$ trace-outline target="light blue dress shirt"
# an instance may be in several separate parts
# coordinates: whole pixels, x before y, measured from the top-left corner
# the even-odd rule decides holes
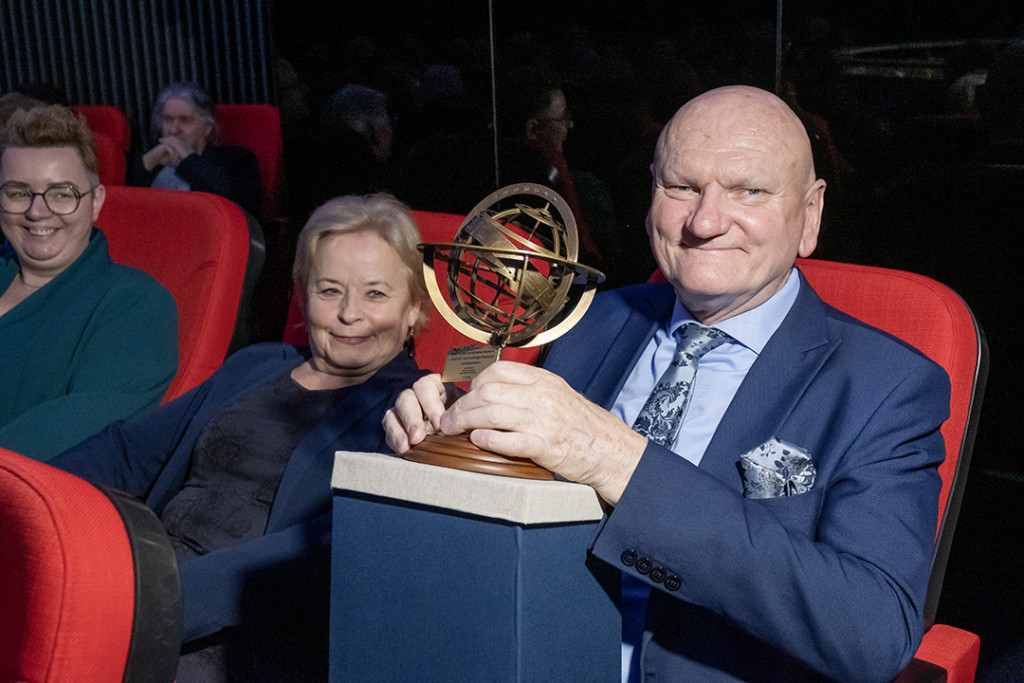
[[[671,450],[695,464],[699,463],[720,421],[746,374],[765,345],[778,328],[796,299],[799,289],[799,278],[794,268],[783,287],[764,304],[712,326],[730,335],[731,339],[703,356],[699,363],[695,386],[685,418]],[[687,322],[697,322],[680,302],[676,301],[671,319],[656,334],[631,372],[612,407],[612,412],[626,423],[632,425],[658,380],[669,366],[676,350],[675,332]]]
[[[785,318],[797,297],[801,283],[795,267],[783,287],[767,301],[757,307],[711,326],[728,334],[732,339],[708,352],[700,359],[689,407],[672,448],[676,453],[698,466],[721,419],[754,361]],[[669,322],[657,331],[631,372],[610,411],[631,426],[658,380],[669,366],[676,350],[676,331],[687,322],[697,322],[677,299]],[[623,604],[622,683],[639,680],[639,652],[649,585],[623,574]]]

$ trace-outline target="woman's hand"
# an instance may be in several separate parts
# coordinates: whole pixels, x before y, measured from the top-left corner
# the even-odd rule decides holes
[[[442,383],[439,374],[432,374],[420,378],[411,389],[404,390],[397,398],[394,406],[386,412],[383,422],[388,446],[398,454],[402,454],[423,440],[427,435],[440,432],[440,420],[447,406],[455,397],[456,391],[453,386]]]

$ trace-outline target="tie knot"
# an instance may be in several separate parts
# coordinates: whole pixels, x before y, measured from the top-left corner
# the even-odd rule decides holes
[[[697,323],[687,323],[677,332],[678,338],[676,353],[674,363],[691,363],[697,361],[708,352],[717,347],[729,339],[727,334],[716,329],[703,326]]]

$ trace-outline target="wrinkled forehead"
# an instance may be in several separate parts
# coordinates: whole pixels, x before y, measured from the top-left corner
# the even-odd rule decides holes
[[[185,119],[200,118],[200,113],[198,107],[192,102],[186,99],[173,97],[167,100],[164,105],[162,111],[163,116],[169,118],[180,118]]]

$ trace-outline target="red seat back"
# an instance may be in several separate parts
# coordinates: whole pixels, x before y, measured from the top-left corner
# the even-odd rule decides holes
[[[277,216],[280,198],[280,192],[283,170],[283,147],[279,109],[270,104],[217,104],[215,110],[219,143],[247,148],[255,154],[259,168],[262,196],[259,219],[268,220]]]
[[[940,497],[940,509],[944,516],[949,516],[949,499],[965,454],[968,459],[973,446],[972,411],[980,401],[975,391],[984,368],[983,354],[987,355],[979,328],[969,308],[955,292],[934,280],[908,272],[810,259],[798,259],[797,265],[824,301],[865,322],[888,332],[912,345],[944,368],[950,377],[952,387],[950,414],[942,429],[948,456],[940,467],[943,485]]]
[[[942,479],[933,566],[925,609],[926,627],[933,623],[942,587],[946,565],[964,490],[980,412],[981,400],[988,369],[988,352],[984,337],[970,309],[957,293],[932,279],[908,272],[810,259],[797,259],[797,265],[824,301],[865,322],[888,332],[912,345],[945,369],[951,381],[950,415],[941,428],[947,455],[938,469]]]
[[[105,185],[124,185],[126,180],[127,161],[126,157],[131,145],[131,131],[128,118],[119,108],[108,105],[73,105],[72,110],[83,117],[94,136],[99,169],[99,181]]]
[[[939,469],[942,483],[932,568],[924,610],[926,633],[915,660],[896,680],[900,683],[912,680],[940,680],[919,676],[921,667],[939,666],[944,677],[965,683],[973,680],[979,654],[979,638],[973,633],[941,625],[933,626],[945,574],[946,565],[965,486],[988,369],[988,349],[982,332],[969,308],[956,292],[929,278],[908,272],[812,259],[797,259],[796,264],[822,299],[838,309],[909,343],[945,369],[951,381],[950,415],[941,428],[947,454]],[[656,271],[651,280],[664,280],[663,274]]]
[[[477,346],[481,344],[466,337],[449,326],[436,311],[430,311],[430,323],[415,340],[417,362],[420,367],[437,372],[443,371],[447,353],[451,348],[469,345]],[[413,217],[420,231],[422,242],[451,242],[465,217],[453,214],[419,211],[412,211]],[[302,312],[297,298],[293,294],[282,341],[303,346],[308,343]],[[539,354],[539,347],[526,348],[507,348],[503,355],[505,359],[534,364]]]
[[[98,173],[100,183],[107,186],[116,185],[124,185],[126,181],[127,163],[125,153],[115,141],[107,134],[100,132],[94,132],[95,148],[98,165]]]
[[[179,369],[165,396],[165,402],[177,397],[208,378],[222,363],[228,351],[236,325],[246,272],[250,243],[249,228],[244,214],[235,204],[219,196],[200,192],[181,192],[151,188],[111,187],[107,189],[107,199],[97,223],[107,237],[113,260],[146,271],[171,292],[177,304],[179,320]]]
[[[95,133],[100,133],[109,136],[118,147],[126,154],[131,148],[131,130],[129,120],[126,114],[116,107],[108,105],[74,105],[71,109],[84,117],[90,129]]]
[[[35,683],[61,683],[67,681],[173,681],[180,644],[180,593],[173,550],[152,512],[138,504],[123,518],[124,511],[110,496],[83,480],[45,464],[0,448],[0,677],[1,681],[31,681]],[[145,525],[145,543],[136,543],[132,524],[141,519]],[[157,590],[149,592],[143,584],[156,584]]]

